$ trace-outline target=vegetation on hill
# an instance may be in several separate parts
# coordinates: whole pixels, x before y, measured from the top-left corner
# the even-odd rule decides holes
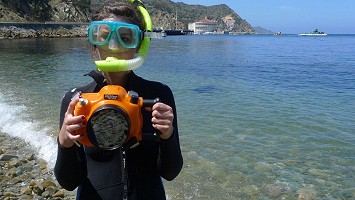
[[[179,2],[179,3],[172,2],[171,0],[142,0],[152,17],[154,26],[157,28],[166,29],[187,29],[188,23],[192,23],[206,18],[217,22],[218,26],[218,31],[229,31],[245,33],[256,33],[250,24],[231,9],[227,5],[223,4],[213,6],[191,5]],[[45,21],[68,22],[86,22],[90,20],[90,13],[106,0],[10,0],[0,0],[0,22],[14,21],[19,22],[41,22]]]

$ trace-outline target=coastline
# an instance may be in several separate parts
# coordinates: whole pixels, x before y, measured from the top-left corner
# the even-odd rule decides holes
[[[19,139],[12,137],[5,133],[0,132],[0,199],[11,199],[15,198],[22,199],[54,199],[75,200],[75,191],[68,191],[62,188],[55,179],[53,169],[48,168],[46,161],[36,156],[35,150],[31,149],[27,143]]]
[[[0,39],[10,39],[33,38],[49,38],[72,37],[87,37],[87,31],[88,25],[82,25],[60,24],[6,24],[2,23],[0,26]]]

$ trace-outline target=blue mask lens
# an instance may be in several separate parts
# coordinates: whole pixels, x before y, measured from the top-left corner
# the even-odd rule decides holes
[[[114,33],[117,37],[119,44],[123,47],[128,49],[137,48],[140,43],[141,39],[141,31],[137,25],[120,22],[102,21],[94,21],[89,25],[88,34],[89,40],[91,44],[99,46],[103,46],[109,44],[109,43]]]

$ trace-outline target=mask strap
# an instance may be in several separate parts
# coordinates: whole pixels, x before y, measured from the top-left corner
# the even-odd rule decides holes
[[[146,31],[143,33],[145,38],[146,37],[147,37],[155,39],[161,39],[164,37],[161,35],[164,35],[160,32],[152,32]]]

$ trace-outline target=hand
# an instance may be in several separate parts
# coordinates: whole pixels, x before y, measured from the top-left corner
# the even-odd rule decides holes
[[[152,117],[151,122],[152,120],[152,125],[156,130],[160,132],[160,138],[164,140],[168,139],[172,136],[173,132],[173,122],[174,116],[172,108],[170,106],[160,102],[158,102],[151,108],[145,108],[147,109],[145,110],[152,111]]]
[[[74,116],[74,110],[75,106],[79,100],[78,96],[71,100],[64,117],[63,124],[60,131],[59,136],[59,143],[64,147],[68,148],[74,145],[74,141],[82,139],[83,135],[75,135],[73,131],[77,130],[86,125],[86,121],[85,116],[82,115],[78,116]]]

